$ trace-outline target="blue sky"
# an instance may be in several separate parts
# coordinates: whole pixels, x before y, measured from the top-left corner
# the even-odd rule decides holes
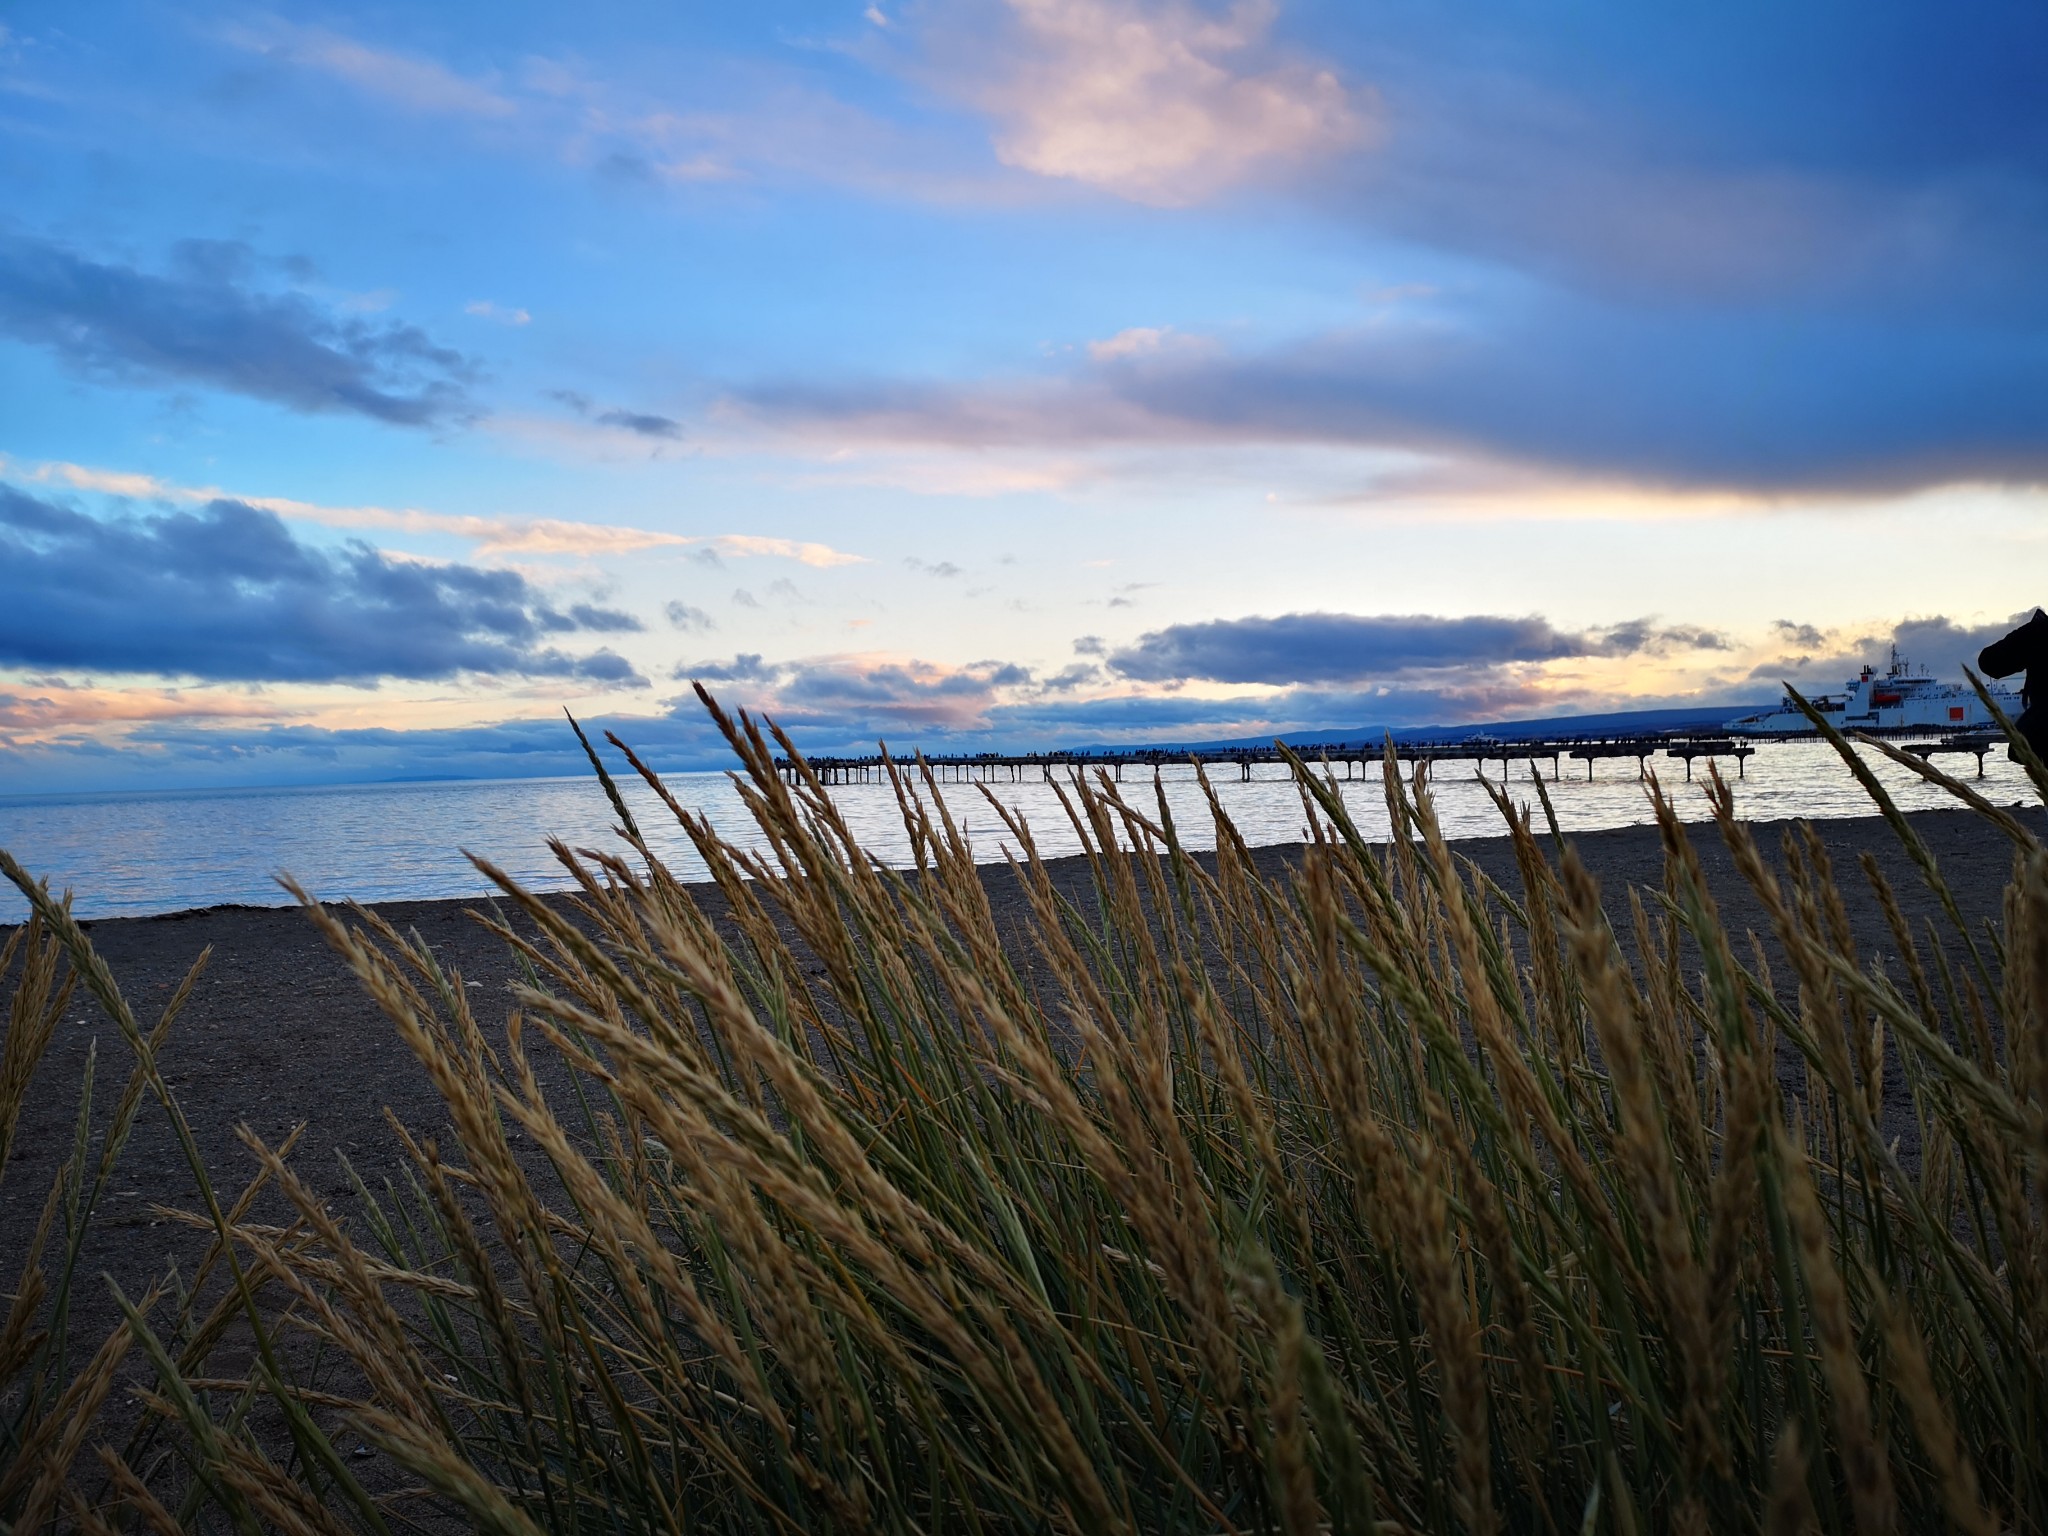
[[[1780,678],[1825,685],[1897,639],[1946,672],[2048,590],[2048,113],[2034,78],[2048,35],[2039,5],[1442,5],[1120,0],[852,4],[308,7],[11,4],[0,19],[0,791],[567,771],[561,709],[606,722],[677,766],[718,762],[688,682],[772,714],[813,750],[1174,739],[1770,698]]]

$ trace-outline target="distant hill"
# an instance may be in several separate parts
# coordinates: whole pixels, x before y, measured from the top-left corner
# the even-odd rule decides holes
[[[1341,730],[1284,733],[1278,738],[1290,746],[1311,748],[1344,744],[1377,744],[1390,732],[1398,743],[1458,742],[1479,734],[1509,741],[1574,736],[1720,730],[1732,718],[1773,707],[1769,701],[1710,706],[1611,712],[1501,722],[1410,726],[1368,726]],[[1147,747],[1101,746],[1089,749],[1099,751],[1164,750],[1221,750],[1237,747],[1270,746],[1273,736],[1154,743]]]

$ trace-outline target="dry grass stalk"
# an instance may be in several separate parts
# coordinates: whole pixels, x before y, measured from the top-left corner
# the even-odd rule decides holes
[[[8,1508],[26,1485],[26,1495],[13,1512],[13,1528],[26,1532],[40,1531],[57,1504],[73,1465],[80,1454],[132,1341],[126,1324],[117,1326],[56,1402],[55,1408],[17,1449],[11,1466],[0,1472],[0,1508]]]
[[[1948,1518],[1967,1536],[1995,1536],[2001,1525],[1983,1505],[1975,1469],[1957,1434],[1954,1420],[1935,1385],[1920,1336],[1908,1312],[1895,1302],[1886,1312],[1885,1331],[1889,1361],[1899,1393],[1909,1411],[1921,1443],[1933,1465]]]
[[[102,1445],[97,1450],[98,1459],[108,1474],[121,1503],[155,1536],[182,1536],[182,1528],[176,1517],[155,1495],[121,1455],[110,1446]]]
[[[20,1112],[33,1078],[71,996],[75,978],[67,974],[59,981],[62,945],[46,931],[39,917],[32,914],[29,922],[13,930],[0,948],[0,982],[6,982],[19,955],[21,971],[12,978],[4,1043],[0,1043],[0,1176],[3,1180]]]
[[[1785,1205],[1796,1239],[1823,1370],[1829,1386],[1844,1477],[1859,1531],[1865,1536],[1886,1536],[1896,1525],[1896,1506],[1888,1457],[1879,1443],[1847,1293],[1832,1250],[1831,1235],[1815,1189],[1807,1158],[1780,1132],[1778,1153],[1784,1176]]]

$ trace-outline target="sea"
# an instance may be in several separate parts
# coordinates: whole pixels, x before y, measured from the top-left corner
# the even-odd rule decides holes
[[[277,877],[288,873],[320,899],[367,901],[478,897],[492,889],[464,854],[482,855],[532,890],[556,890],[571,884],[547,841],[627,852],[614,830],[616,817],[594,777],[543,779],[0,796],[0,844],[34,875],[74,894],[74,912],[89,918],[148,915],[223,905],[289,905]],[[1757,822],[1870,815],[1872,803],[1832,748],[1820,742],[1766,742],[1735,781],[1738,814]],[[1653,816],[1634,759],[1608,759],[1593,766],[1565,761],[1553,782],[1548,762],[1541,769],[1560,825],[1569,832],[1646,824]],[[1277,765],[1241,782],[1234,768],[1210,774],[1219,800],[1249,844],[1299,842],[1307,825],[1301,795]],[[897,867],[910,863],[910,840],[887,782],[834,788],[834,800],[871,855]],[[1503,821],[1470,762],[1445,762],[1430,771],[1439,818],[1453,837],[1498,835]],[[744,848],[766,848],[730,778],[722,773],[686,772],[664,779],[680,802],[706,815],[722,837]],[[1025,818],[1041,855],[1079,852],[1080,843],[1051,785],[1036,781],[989,784],[987,792]],[[622,792],[656,854],[687,879],[706,874],[691,844],[658,799],[636,779],[621,779]],[[949,782],[938,790],[981,862],[1001,862],[1014,843],[979,786]],[[1179,834],[1190,848],[1213,847],[1213,823],[1192,768],[1168,767],[1159,778]],[[1980,781],[1968,756],[1936,759],[1999,805],[2038,800],[2002,747],[1988,754]],[[1385,839],[1389,826],[1380,769],[1374,764],[1338,783],[1352,817],[1368,838]],[[1905,809],[1955,805],[1952,797],[1866,749],[1875,774]],[[1658,756],[1651,765],[1688,820],[1709,814],[1702,784],[1686,782],[1684,764]],[[1151,770],[1127,766],[1122,791],[1150,815],[1156,805]],[[27,905],[15,888],[0,881],[0,924],[21,922]],[[1516,803],[1535,804],[1527,764],[1516,764],[1506,781]],[[1486,767],[1499,784],[1501,764]]]

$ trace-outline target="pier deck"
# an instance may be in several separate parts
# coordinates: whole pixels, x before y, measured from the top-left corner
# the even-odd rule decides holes
[[[1732,760],[1745,778],[1747,760],[1765,746],[1782,741],[1815,741],[1813,734],[1743,738],[1697,733],[1663,733],[1648,735],[1555,738],[1514,741],[1491,739],[1395,744],[1396,758],[1408,763],[1474,762],[1482,773],[1488,764],[1549,763],[1555,780],[1565,760],[1584,761],[1588,780],[1602,759],[1635,759],[1639,778],[1658,754],[1684,763],[1689,780],[1697,760]],[[1046,782],[1096,770],[1122,782],[1126,768],[1200,767],[1251,781],[1258,767],[1283,765],[1287,759],[1276,746],[1199,749],[1151,749],[926,755],[923,759],[939,782]],[[1361,777],[1384,760],[1385,742],[1307,744],[1294,750],[1305,762],[1327,766],[1341,779]],[[1929,731],[1881,732],[1922,758],[1944,753],[1975,755],[1980,778],[1985,756],[1999,742],[1995,734],[1975,733],[1945,735]],[[807,757],[806,762],[825,785],[886,782],[885,760],[879,755]],[[794,765],[780,757],[775,763],[786,778],[795,779]],[[915,758],[897,757],[899,767],[908,767]]]

